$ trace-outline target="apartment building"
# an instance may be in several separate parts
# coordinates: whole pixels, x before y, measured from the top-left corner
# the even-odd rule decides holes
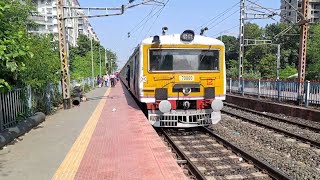
[[[57,15],[56,0],[33,0],[33,1],[37,7],[38,15],[34,15],[31,17],[35,22],[38,26],[32,29],[29,29],[29,32],[33,33],[46,34],[58,34],[57,19]],[[80,34],[83,34],[91,38],[91,37],[97,41],[99,40],[90,23],[89,22],[88,18],[74,18],[72,19],[67,19],[65,23],[66,27],[67,39],[71,46],[75,46],[78,38]],[[84,15],[84,12],[82,10],[74,9],[67,9],[64,13],[68,16],[73,16]],[[78,0],[65,0],[66,6],[80,6]]]
[[[297,9],[301,11],[302,7],[302,0],[281,0],[281,22],[288,22],[290,21],[296,23],[301,19],[295,9]],[[309,0],[309,9],[308,18],[309,18],[311,23],[318,22],[320,22],[320,0]]]

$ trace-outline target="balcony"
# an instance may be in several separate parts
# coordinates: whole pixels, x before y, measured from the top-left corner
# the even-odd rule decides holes
[[[29,19],[35,21],[37,23],[46,23],[46,19],[45,16],[37,15],[33,15],[29,17]]]
[[[84,26],[79,24],[78,27],[79,30],[83,30],[84,28]]]

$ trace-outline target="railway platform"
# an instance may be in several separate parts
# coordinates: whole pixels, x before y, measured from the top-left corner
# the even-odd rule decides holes
[[[21,141],[7,147],[0,151],[0,179],[54,179],[58,180],[77,179],[92,180],[107,179],[178,179],[187,179],[183,171],[178,165],[169,150],[164,144],[153,128],[147,121],[145,116],[127,90],[120,82],[114,88],[99,88],[88,94],[88,101],[83,103],[79,106],[65,111],[63,110],[47,118],[40,128],[33,130],[23,137]]]

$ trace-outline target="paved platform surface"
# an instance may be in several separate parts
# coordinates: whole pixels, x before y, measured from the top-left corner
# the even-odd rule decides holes
[[[165,179],[187,179],[181,169],[177,164],[170,151],[163,143],[151,125],[147,122],[146,118],[126,89],[119,83],[108,93],[106,102],[101,101],[97,109],[102,116],[90,119],[72,148],[52,179],[79,179],[83,180],[94,179],[144,179],[148,180]],[[89,138],[91,136],[89,144],[85,144]]]
[[[93,91],[88,94],[89,101],[81,104],[81,106],[65,111],[63,110],[48,118],[40,127],[23,136],[23,140],[0,151],[0,179],[30,179],[34,180],[53,179],[95,179],[186,179],[181,169],[176,163],[171,154],[153,129],[148,123],[143,114],[125,89],[118,83],[116,87],[108,89],[106,88],[100,88]]]
[[[69,150],[79,135],[84,126],[101,100],[105,99],[104,95],[108,88],[97,88],[88,93],[87,92],[88,101],[83,103],[78,107],[67,110],[61,110],[50,116],[46,116],[46,121],[36,128],[32,130],[24,136],[20,137],[21,141],[9,146],[2,150],[0,150],[0,180],[46,180],[51,179],[59,166],[64,159]]]

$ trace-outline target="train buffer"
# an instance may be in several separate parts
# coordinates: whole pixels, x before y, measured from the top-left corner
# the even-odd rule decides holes
[[[92,179],[181,179],[187,179],[183,171],[179,166],[166,145],[162,141],[126,89],[121,83],[117,83],[115,87],[111,88],[98,88],[87,94],[87,101],[81,103],[81,105],[68,110],[61,110],[53,115],[47,117],[45,122],[41,124],[41,128],[34,129],[24,136],[21,141],[0,150],[0,180],[11,179],[83,179],[87,180]]]

